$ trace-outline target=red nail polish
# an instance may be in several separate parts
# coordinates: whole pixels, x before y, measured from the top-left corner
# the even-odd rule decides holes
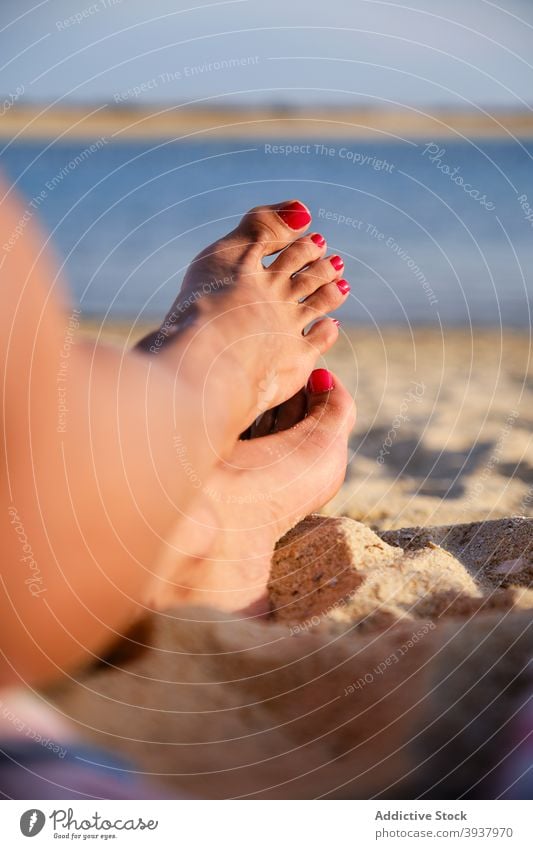
[[[335,255],[330,258],[330,261],[333,266],[335,270],[339,271],[344,267],[344,263],[340,256],[336,255]]]
[[[312,242],[316,245],[321,248],[326,244],[326,240],[322,235],[317,233],[318,234],[314,234],[310,237]]]
[[[308,388],[311,393],[321,393],[331,391],[334,387],[333,375],[327,369],[315,369],[311,374],[308,381]]]
[[[286,205],[280,209],[278,209],[278,214],[287,226],[294,230],[298,230],[308,225],[311,221],[312,216],[303,204],[298,201],[294,201]]]
[[[351,288],[347,281],[344,279],[339,279],[336,284],[341,293],[344,295],[348,294],[350,292]]]
[[[340,321],[336,319],[332,319],[332,322],[338,327],[340,327]]]

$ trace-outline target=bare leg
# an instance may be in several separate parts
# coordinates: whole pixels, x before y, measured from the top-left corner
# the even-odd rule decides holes
[[[180,440],[200,478],[208,481],[215,467],[230,456],[239,434],[264,407],[265,389],[269,404],[285,401],[304,381],[318,355],[336,341],[337,329],[329,319],[319,322],[305,338],[302,330],[318,313],[338,305],[344,296],[334,283],[339,273],[328,260],[318,260],[314,271],[298,273],[324,251],[310,240],[282,253],[267,273],[260,263],[266,254],[283,248],[309,224],[291,208],[254,210],[220,247],[219,255],[229,257],[234,278],[221,294],[198,299],[195,318],[153,357],[76,340],[69,351],[67,378],[62,385],[62,403],[69,413],[59,421],[57,373],[69,328],[67,301],[59,295],[54,265],[47,256],[45,239],[25,216],[21,207],[7,201],[0,187],[0,241],[4,247],[0,259],[0,358],[3,387],[2,443],[4,450],[0,490],[1,554],[6,565],[0,586],[0,686],[49,679],[105,650],[144,610],[158,580],[153,568],[178,515],[190,515],[199,493],[176,454],[176,437]],[[276,377],[273,394],[269,382],[273,366]],[[236,274],[242,258],[246,274]],[[218,278],[213,259],[207,267]]]

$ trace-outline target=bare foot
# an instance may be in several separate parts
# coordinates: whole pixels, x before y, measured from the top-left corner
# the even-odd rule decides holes
[[[257,207],[246,214],[235,230],[200,253],[192,262],[186,274],[178,297],[160,328],[139,343],[143,350],[158,355],[174,370],[184,369],[194,379],[195,351],[205,351],[206,333],[211,343],[207,349],[215,368],[218,358],[224,356],[219,378],[244,392],[248,386],[251,393],[248,425],[255,415],[288,399],[303,385],[318,357],[332,346],[338,335],[337,323],[323,315],[343,304],[350,287],[341,277],[344,265],[339,256],[325,257],[326,241],[320,234],[307,235],[291,241],[309,227],[311,216],[305,206],[296,200],[275,206]],[[265,257],[280,253],[267,269],[263,264]],[[178,337],[183,344],[185,335],[187,346],[173,344]],[[303,335],[313,321],[313,326]]]
[[[280,408],[278,415],[278,432],[238,443],[229,462],[223,463],[202,490],[202,498],[192,516],[180,522],[168,542],[159,574],[168,576],[159,581],[150,598],[150,605],[159,609],[182,603],[213,606],[226,610],[258,615],[267,611],[266,588],[273,549],[278,539],[306,515],[320,508],[339,490],[345,475],[348,437],[355,421],[354,402],[339,380],[324,369],[312,373],[308,386]],[[176,577],[176,561],[186,564]],[[301,420],[303,401],[308,414]]]

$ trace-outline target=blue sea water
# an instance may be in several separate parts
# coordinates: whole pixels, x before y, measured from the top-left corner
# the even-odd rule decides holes
[[[162,314],[174,298],[186,266],[197,251],[233,227],[243,212],[251,206],[299,196],[314,214],[313,229],[326,236],[330,250],[343,256],[352,293],[339,313],[340,320],[384,324],[500,325],[529,327],[533,285],[533,219],[533,171],[533,144],[520,142],[411,142],[308,141],[288,142],[102,142],[91,149],[90,143],[9,143],[0,152],[0,168],[23,194],[25,207],[45,225],[63,264],[63,272],[84,315],[151,319]],[[11,234],[0,234],[0,248]]]

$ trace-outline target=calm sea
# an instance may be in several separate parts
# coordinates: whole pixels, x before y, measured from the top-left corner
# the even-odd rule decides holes
[[[458,325],[479,324],[529,326],[533,281],[533,144],[516,142],[404,142],[379,144],[341,141],[315,142],[209,142],[117,143],[104,140],[97,143],[13,143],[2,148],[0,167],[20,187],[27,210],[43,221],[64,264],[65,275],[85,315],[150,318],[161,314],[173,300],[185,267],[198,250],[229,230],[247,207],[293,197],[303,198],[314,214],[314,228],[327,236],[330,251],[342,254],[353,292],[338,316],[345,321]],[[0,249],[11,235],[1,234]]]

